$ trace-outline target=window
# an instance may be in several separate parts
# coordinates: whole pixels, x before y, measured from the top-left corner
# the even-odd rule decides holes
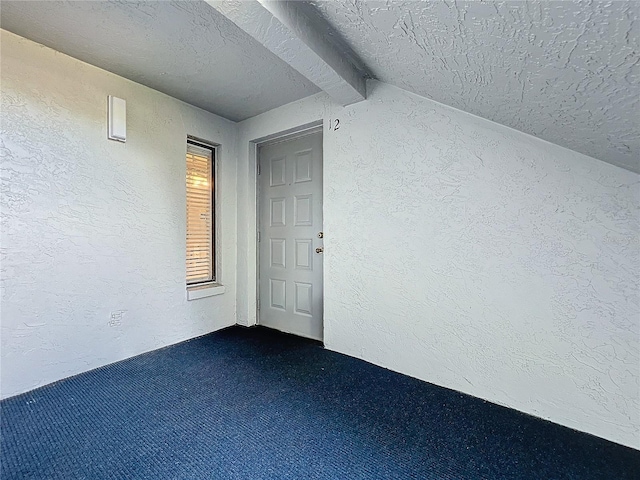
[[[215,147],[188,138],[187,144],[186,167],[187,218],[186,259],[187,285],[196,285],[216,281],[214,252],[215,248],[214,214],[215,210],[214,195],[214,177]]]

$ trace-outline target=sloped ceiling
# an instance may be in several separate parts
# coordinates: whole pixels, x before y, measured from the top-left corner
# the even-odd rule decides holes
[[[375,77],[418,94],[625,168],[640,172],[640,3],[631,1],[392,1],[331,0],[311,3],[361,59]]]
[[[2,1],[0,5],[0,27],[69,55],[235,121],[244,119],[318,92],[318,88],[205,3],[198,1],[71,1]]]

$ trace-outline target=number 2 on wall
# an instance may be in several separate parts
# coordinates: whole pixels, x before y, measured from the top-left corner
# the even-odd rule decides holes
[[[329,131],[337,131],[340,127],[340,120],[338,119],[334,119],[336,120],[329,119],[328,125],[329,129]]]

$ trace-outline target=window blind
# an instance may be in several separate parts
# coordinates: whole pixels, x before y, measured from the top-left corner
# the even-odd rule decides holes
[[[195,284],[215,280],[214,262],[213,199],[214,178],[213,173],[214,149],[188,143],[186,160],[187,166],[186,184],[187,202],[187,253],[186,260],[187,284]]]

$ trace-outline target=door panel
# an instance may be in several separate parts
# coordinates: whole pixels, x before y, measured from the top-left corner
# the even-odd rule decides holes
[[[323,247],[323,239],[318,235],[322,230],[322,133],[318,132],[259,148],[260,174],[258,178],[259,200],[259,324],[309,338],[322,340],[322,320],[323,316],[322,253],[316,253],[316,249]]]

